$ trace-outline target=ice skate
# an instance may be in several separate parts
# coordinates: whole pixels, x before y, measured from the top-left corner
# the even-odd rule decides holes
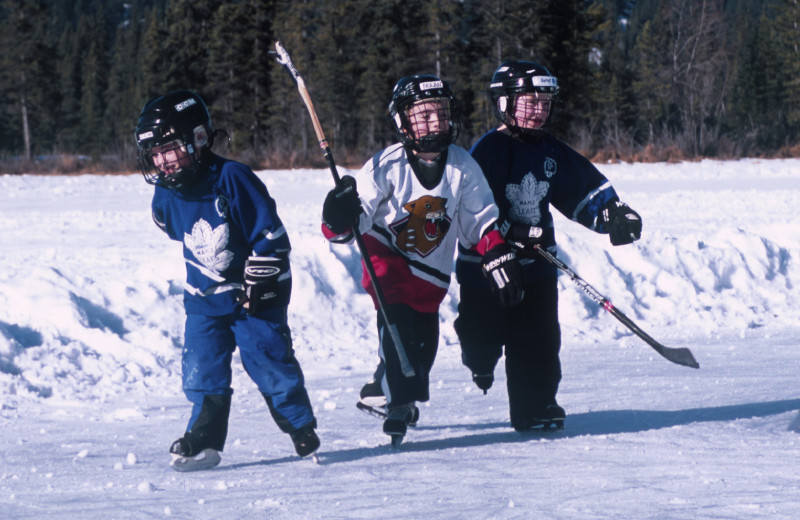
[[[554,430],[564,430],[565,412],[563,408],[556,404],[550,404],[543,409],[540,413],[534,414],[534,416],[523,422],[513,424],[514,429],[519,432],[543,431]]]
[[[388,413],[383,425],[383,432],[391,436],[393,446],[398,446],[402,441],[413,418],[419,414],[418,410],[414,403],[406,403],[406,404],[394,406],[389,406]]]
[[[294,444],[295,450],[300,457],[306,457],[313,454],[320,447],[320,441],[315,431],[313,426],[306,426],[297,430],[291,434],[291,438]]]
[[[488,390],[492,387],[494,380],[493,372],[482,374],[472,373],[472,377],[473,381],[478,388],[483,391],[484,395],[487,394]]]
[[[192,438],[188,435],[175,441],[170,448],[172,459],[170,466],[175,470],[181,472],[187,472],[204,470],[212,468],[218,465],[221,460],[220,451],[210,448],[200,449],[192,444]]]

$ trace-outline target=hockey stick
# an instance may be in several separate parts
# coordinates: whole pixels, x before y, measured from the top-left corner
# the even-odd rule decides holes
[[[352,227],[356,242],[375,293],[379,309],[388,329],[396,350],[404,377],[415,377],[415,372],[409,361],[406,351],[400,339],[398,330],[390,320],[386,311],[387,305],[372,263],[367,251],[362,235],[358,227],[358,216]],[[287,69],[296,83],[300,94],[309,112],[318,141],[336,184],[340,183],[340,177],[333,156],[326,139],[304,81],[292,63],[289,54],[280,43],[276,41],[276,61]]]
[[[616,318],[624,325],[643,340],[662,356],[673,363],[693,368],[699,368],[699,365],[689,348],[669,348],[656,341],[619,310],[605,297],[580,277],[568,266],[538,244],[533,247],[548,261],[567,274],[588,296]]]

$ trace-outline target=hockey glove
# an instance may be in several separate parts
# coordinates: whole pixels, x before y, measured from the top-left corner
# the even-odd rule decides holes
[[[535,256],[534,246],[542,242],[543,232],[542,228],[520,223],[511,223],[507,231],[505,237],[507,242],[521,255],[525,257],[531,257]]]
[[[641,237],[642,225],[642,221],[640,215],[629,207],[628,205],[618,200],[612,200],[605,205],[602,210],[601,216],[604,227],[608,231],[611,243],[614,246],[619,245],[630,244]]]
[[[524,295],[522,274],[519,263],[514,252],[508,244],[501,243],[485,253],[482,260],[482,269],[485,276],[489,279],[493,292],[498,295],[503,306],[512,307],[520,303]]]
[[[282,304],[285,300],[283,293],[288,286],[279,282],[280,275],[289,270],[285,259],[274,257],[251,256],[246,260],[244,274],[244,288],[239,297],[239,301],[251,316],[262,310]]]
[[[363,211],[356,187],[356,181],[352,176],[344,175],[336,186],[327,195],[323,205],[322,215],[323,221],[334,233],[339,234],[343,233],[355,225],[358,217]]]

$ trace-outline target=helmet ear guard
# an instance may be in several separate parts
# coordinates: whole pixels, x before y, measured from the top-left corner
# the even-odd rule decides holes
[[[508,104],[508,97],[506,96],[500,96],[497,100],[497,106],[498,110],[502,113],[506,112],[506,111]]]
[[[200,125],[195,127],[193,133],[194,138],[193,141],[196,148],[200,149],[208,145],[209,145],[210,138],[207,130],[204,125]]]

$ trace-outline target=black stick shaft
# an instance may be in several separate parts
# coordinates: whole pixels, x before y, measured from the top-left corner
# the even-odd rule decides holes
[[[614,306],[611,301],[601,294],[573,271],[570,267],[546,250],[538,244],[533,248],[548,261],[567,274],[573,282],[577,285],[593,300],[600,305],[607,311],[635,334],[643,340],[664,358],[674,363],[693,368],[699,368],[699,365],[691,351],[687,348],[672,348],[664,346],[645,332],[621,311]]]

